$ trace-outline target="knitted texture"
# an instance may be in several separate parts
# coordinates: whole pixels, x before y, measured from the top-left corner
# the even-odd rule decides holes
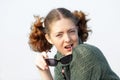
[[[91,45],[85,44],[81,44],[79,45],[75,48],[73,49],[72,56],[72,61],[69,63],[64,65],[60,63],[58,63],[58,64],[55,68],[55,73],[54,80],[65,80],[64,77],[61,72],[62,70],[62,66],[66,67],[65,68],[65,75],[67,78],[67,80],[120,80],[118,76],[112,71],[109,65],[102,52],[96,47]],[[55,57],[57,59],[61,59],[59,58],[64,57],[58,52]]]

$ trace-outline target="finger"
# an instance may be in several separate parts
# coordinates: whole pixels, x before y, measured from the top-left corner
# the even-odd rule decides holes
[[[40,54],[38,54],[36,55],[35,64],[36,64],[38,69],[40,68],[42,69],[43,70],[47,69],[48,67],[46,62],[44,58],[44,55]],[[39,68],[38,68],[38,67],[39,67]]]
[[[35,63],[37,68],[41,70],[45,70],[46,69],[46,65],[42,62],[37,62]]]
[[[42,52],[41,54],[44,58],[48,58],[48,56],[46,52]]]

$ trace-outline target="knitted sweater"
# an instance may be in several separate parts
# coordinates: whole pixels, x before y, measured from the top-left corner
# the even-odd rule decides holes
[[[58,64],[55,68],[55,73],[54,80],[65,80],[63,75],[61,71],[62,71],[62,67],[64,67],[66,80],[120,80],[120,79],[111,69],[102,52],[96,47],[91,45],[85,44],[81,44],[79,45],[75,48],[73,49],[72,56],[72,61],[70,63],[66,64],[62,65],[64,64],[58,63]],[[64,57],[58,52],[55,57],[57,59],[61,59],[59,58]]]

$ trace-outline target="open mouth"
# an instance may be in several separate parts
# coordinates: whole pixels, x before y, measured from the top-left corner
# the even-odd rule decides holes
[[[69,45],[68,45],[64,47],[64,48],[68,50],[72,50],[73,46],[73,44]]]

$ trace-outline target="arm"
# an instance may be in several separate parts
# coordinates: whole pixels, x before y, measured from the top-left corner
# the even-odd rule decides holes
[[[97,48],[93,46],[83,44],[83,45],[78,46],[73,52],[74,59],[71,64],[72,64],[71,67],[71,80],[79,80],[77,79],[86,80],[114,80],[112,79],[116,80],[120,80],[119,79],[110,69],[110,66],[109,66],[107,61],[102,52]]]
[[[100,65],[102,64],[99,64],[98,58],[95,56],[98,54],[94,54],[97,52],[95,50],[95,53],[93,53],[93,48],[92,50],[91,46],[82,44],[80,46],[76,47],[73,51],[73,60],[72,60],[70,68],[71,68],[71,80],[79,80],[77,79],[84,80],[99,80],[101,75],[101,69]]]
[[[53,80],[52,76],[50,72],[50,71],[49,67],[47,70],[42,70],[37,66],[39,72],[41,76],[42,80]]]
[[[42,80],[53,80],[52,76],[50,72],[50,70],[48,66],[45,61],[45,58],[47,58],[47,54],[44,52],[40,54],[37,54],[36,56],[36,60],[35,61],[36,67],[37,67],[40,74],[42,78]]]

